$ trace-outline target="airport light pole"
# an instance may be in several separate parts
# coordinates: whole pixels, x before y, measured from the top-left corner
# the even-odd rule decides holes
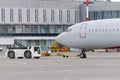
[[[88,4],[89,4],[88,0],[86,0],[86,21],[89,21],[89,13]]]

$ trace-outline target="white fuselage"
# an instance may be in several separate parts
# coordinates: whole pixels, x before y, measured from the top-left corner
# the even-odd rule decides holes
[[[69,47],[75,48],[86,49],[92,49],[107,48],[116,47],[120,47],[120,19],[104,19],[106,20],[101,20],[89,21],[80,23],[73,25],[67,29],[68,30],[64,32],[57,36],[56,39],[58,42],[59,43]]]

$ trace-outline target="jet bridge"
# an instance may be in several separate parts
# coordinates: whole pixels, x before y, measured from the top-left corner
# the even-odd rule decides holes
[[[13,45],[14,43],[14,38],[10,37],[0,37],[0,45],[4,45],[2,46],[9,45]]]
[[[3,53],[6,51],[7,47],[7,46],[12,45],[14,45],[14,38],[12,37],[0,37],[0,52],[4,52]]]

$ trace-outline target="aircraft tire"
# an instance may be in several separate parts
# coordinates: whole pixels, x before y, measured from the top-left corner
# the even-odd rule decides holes
[[[82,53],[80,53],[80,58],[86,58],[86,54]]]

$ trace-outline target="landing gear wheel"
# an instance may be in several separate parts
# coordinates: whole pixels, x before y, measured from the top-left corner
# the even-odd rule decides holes
[[[82,49],[82,53],[80,53],[80,58],[87,58],[86,55],[85,51],[86,50]]]
[[[87,58],[86,55],[87,54],[81,53],[80,54],[80,58]]]

